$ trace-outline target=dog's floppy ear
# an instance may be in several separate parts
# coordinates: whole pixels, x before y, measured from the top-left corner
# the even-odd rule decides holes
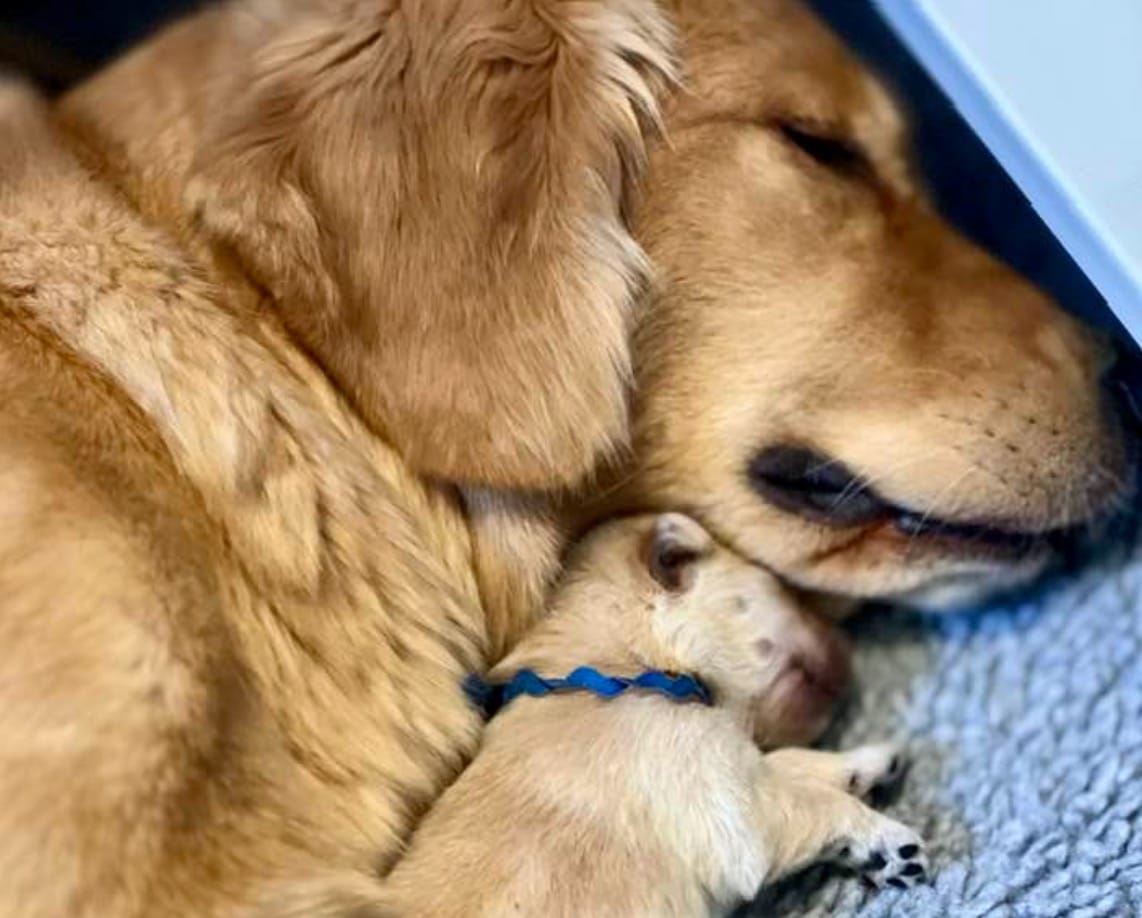
[[[287,326],[364,414],[420,472],[448,480],[501,487],[546,488],[573,483],[625,440],[630,359],[627,342],[633,304],[645,279],[645,260],[625,227],[625,212],[641,171],[646,135],[657,127],[658,101],[673,78],[672,32],[652,0],[539,0],[521,5],[475,0],[423,0],[386,6],[379,0],[332,0],[299,21],[285,23],[255,58],[199,150],[188,191],[202,225],[273,298]]]

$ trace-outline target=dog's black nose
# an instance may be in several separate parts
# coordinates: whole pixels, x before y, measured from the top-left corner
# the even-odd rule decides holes
[[[1117,340],[1114,345],[1114,357],[1104,377],[1104,381],[1115,408],[1126,429],[1128,436],[1136,438],[1142,435],[1142,353],[1135,344]]]
[[[1069,532],[1056,545],[1063,557],[1071,560],[1073,566],[1083,565],[1094,557],[1103,555],[1108,545],[1135,546],[1142,544],[1142,424],[1142,353],[1137,344],[1124,339],[1113,340],[1113,355],[1103,378],[1107,401],[1121,426],[1124,451],[1123,479],[1126,495],[1113,511],[1101,517],[1094,523]]]

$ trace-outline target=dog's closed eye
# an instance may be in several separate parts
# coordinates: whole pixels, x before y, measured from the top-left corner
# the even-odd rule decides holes
[[[873,178],[874,172],[871,162],[863,150],[854,142],[823,130],[789,121],[782,121],[777,126],[779,133],[790,144],[822,166],[846,178],[869,180]]]

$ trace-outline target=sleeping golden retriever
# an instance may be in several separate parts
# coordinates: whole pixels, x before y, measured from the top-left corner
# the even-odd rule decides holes
[[[458,688],[463,674],[501,655],[535,616],[568,536],[597,517],[661,505],[687,510],[738,552],[818,595],[946,604],[1031,577],[1049,561],[1057,537],[1104,514],[1124,495],[1130,460],[1100,387],[1105,348],[1043,296],[940,222],[910,175],[903,121],[881,87],[793,0],[237,0],[177,24],[49,108],[23,87],[0,83],[0,402],[0,914],[16,916],[228,916],[289,899],[293,886],[386,872],[418,815],[472,754],[480,723]],[[791,702],[779,739],[807,740],[820,721]]]

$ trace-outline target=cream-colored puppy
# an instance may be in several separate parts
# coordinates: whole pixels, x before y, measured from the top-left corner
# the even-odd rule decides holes
[[[515,698],[491,720],[477,758],[429,813],[389,880],[376,914],[467,918],[510,915],[636,918],[722,914],[755,895],[762,885],[817,860],[832,859],[861,870],[876,884],[911,885],[926,876],[922,842],[913,830],[868,808],[859,795],[899,773],[899,752],[886,744],[839,754],[791,748],[763,755],[753,737],[764,734],[765,699],[772,692],[811,690],[799,660],[805,649],[804,616],[776,579],[721,547],[692,519],[673,514],[625,519],[594,532],[577,553],[549,614],[491,674],[490,681],[501,684],[527,669],[550,681],[585,666],[622,681],[650,671],[687,674],[698,680],[689,694],[686,680],[675,680],[681,699],[656,690],[630,689],[609,700],[584,689]]]

